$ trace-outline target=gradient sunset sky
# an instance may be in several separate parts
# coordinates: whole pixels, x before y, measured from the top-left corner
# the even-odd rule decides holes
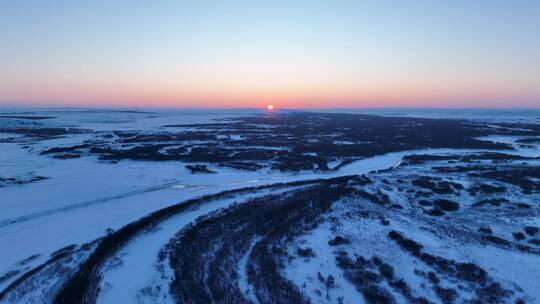
[[[207,1],[33,0],[0,0],[0,105],[222,107],[258,107],[273,103],[280,107],[540,107],[540,1],[461,0],[389,1]]]

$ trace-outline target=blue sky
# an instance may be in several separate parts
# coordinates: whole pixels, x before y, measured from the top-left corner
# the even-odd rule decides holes
[[[269,102],[299,107],[366,106],[540,106],[540,1],[215,1],[0,1],[0,104],[36,104],[170,106],[255,106]]]

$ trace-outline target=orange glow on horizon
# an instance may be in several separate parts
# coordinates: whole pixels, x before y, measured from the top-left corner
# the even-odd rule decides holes
[[[274,108],[275,108],[273,104],[269,104],[267,107],[267,110],[274,110]]]
[[[506,107],[510,101],[514,106],[529,107],[538,107],[538,98],[533,94],[516,94],[503,90],[485,90],[477,91],[473,90],[457,89],[451,92],[441,89],[425,90],[419,94],[418,90],[398,88],[389,92],[383,92],[376,90],[350,90],[338,92],[330,89],[326,90],[320,89],[311,93],[284,92],[280,90],[241,91],[231,90],[166,90],[162,91],[128,87],[114,88],[95,86],[90,86],[81,91],[58,86],[55,90],[39,88],[31,92],[19,90],[14,90],[4,98],[0,98],[0,105],[4,103],[10,105],[59,106],[138,107],[205,108],[243,108],[250,107],[261,108],[260,100],[280,100],[280,108],[344,108],[411,107]],[[270,110],[268,106],[272,105],[276,111],[277,105],[268,103],[263,105],[263,109]]]

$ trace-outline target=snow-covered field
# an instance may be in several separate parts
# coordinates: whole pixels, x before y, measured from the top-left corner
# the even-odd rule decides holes
[[[285,184],[366,174],[377,182],[369,187],[369,193],[383,192],[394,205],[401,205],[403,210],[378,206],[366,207],[365,199],[351,197],[338,200],[315,228],[301,233],[285,246],[292,257],[298,248],[312,248],[316,255],[293,258],[281,272],[312,303],[356,303],[367,300],[365,291],[351,280],[351,270],[337,267],[336,248],[327,242],[337,234],[346,236],[347,242],[342,251],[367,258],[377,256],[387,263],[400,260],[399,267],[393,263],[395,273],[400,275],[415,295],[436,302],[444,302],[440,293],[427,287],[419,272],[432,269],[405,251],[399,251],[386,236],[394,230],[421,244],[432,254],[459,261],[473,262],[487,271],[494,280],[513,292],[511,296],[499,298],[503,301],[540,301],[535,279],[540,270],[539,248],[533,235],[508,246],[480,245],[454,234],[447,234],[448,229],[464,229],[461,225],[475,226],[479,223],[466,213],[447,213],[450,218],[426,216],[427,209],[415,207],[419,198],[403,194],[407,187],[400,186],[401,180],[410,181],[422,174],[439,176],[460,184],[467,189],[477,184],[473,177],[432,171],[431,163],[403,164],[410,155],[460,156],[475,155],[489,150],[474,148],[435,148],[409,149],[372,156],[349,159],[336,170],[308,170],[285,172],[266,167],[256,170],[240,170],[205,162],[137,160],[106,160],[90,153],[71,158],[56,158],[42,152],[52,148],[66,148],[101,140],[112,132],[142,131],[148,134],[163,132],[165,125],[207,124],[261,113],[257,110],[221,111],[122,111],[44,110],[20,111],[12,109],[4,111],[3,115],[26,115],[26,118],[0,118],[0,127],[8,131],[0,135],[0,303],[50,302],[103,239],[125,226],[164,208],[207,195],[233,190],[241,192],[208,200],[159,220],[135,234],[105,257],[94,274],[98,281],[89,283],[95,288],[90,299],[100,303],[163,303],[179,300],[167,290],[177,274],[168,261],[175,258],[174,251],[163,249],[184,229],[195,229],[194,221],[203,216],[218,216],[223,208],[235,209],[235,204],[271,195],[277,196],[304,190],[304,186]],[[493,234],[507,241],[517,237],[507,230],[540,226],[538,201],[533,199],[536,189],[524,194],[516,187],[507,187],[505,199],[531,206],[527,215],[500,209],[501,223],[490,212],[481,222],[489,226]],[[539,143],[521,143],[532,136],[495,134],[477,138],[482,141],[505,144],[513,148],[503,153],[525,158],[501,162],[515,166],[538,167]],[[247,302],[265,302],[255,292],[252,280],[246,274],[253,246],[262,239],[254,237],[244,253],[239,282]],[[77,128],[91,131],[44,137],[35,137],[9,132],[8,128]],[[390,225],[380,225],[379,218],[349,216],[353,211],[374,213],[390,219]],[[216,174],[194,174],[187,167],[188,163],[202,165]],[[69,259],[62,271],[51,260],[65,247],[68,252],[59,259]],[[454,300],[471,299],[476,287],[467,285]],[[472,205],[478,197],[461,195],[461,207]],[[412,301],[401,293],[392,291],[393,300],[400,302]],[[449,290],[456,280],[439,273]],[[473,165],[498,164],[499,160],[480,160]],[[376,286],[391,290],[392,280],[383,281]],[[351,146],[353,141],[338,140],[333,144]],[[338,156],[329,167],[338,166],[342,160]],[[530,182],[539,184],[540,177],[530,176]],[[457,158],[452,166],[467,165]],[[241,135],[230,135],[232,141],[242,139]],[[53,117],[37,120],[27,117],[38,116]],[[506,249],[517,245],[531,249]],[[318,157],[317,152],[308,152],[306,156]],[[447,224],[434,225],[432,221],[443,221]],[[333,278],[331,284],[326,280],[330,274]],[[448,225],[450,219],[458,222]]]

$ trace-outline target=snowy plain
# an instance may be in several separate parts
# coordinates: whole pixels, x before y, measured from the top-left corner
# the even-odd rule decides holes
[[[34,183],[0,188],[0,248],[0,275],[14,269],[30,269],[46,261],[53,252],[69,245],[87,243],[106,235],[108,229],[115,230],[149,213],[194,197],[249,186],[352,175],[358,175],[399,166],[404,156],[415,154],[466,154],[480,151],[460,149],[430,149],[395,152],[354,161],[337,171],[323,172],[305,172],[290,174],[272,170],[246,171],[210,166],[217,174],[191,174],[183,162],[120,161],[116,162],[103,161],[91,156],[74,159],[55,159],[38,153],[46,148],[81,144],[94,135],[88,134],[73,134],[60,138],[28,142],[16,140],[19,135],[0,133],[0,177],[20,177],[36,175],[48,178]],[[172,218],[160,224],[153,233],[136,238],[117,254],[122,257],[123,264],[104,272],[104,291],[98,298],[99,303],[116,303],[121,299],[136,299],[141,289],[150,284],[156,273],[154,268],[158,252],[177,231],[200,216],[228,205],[231,201],[224,200]],[[163,125],[178,123],[204,123],[226,118],[232,118],[254,114],[257,110],[208,113],[204,111],[198,112],[165,113],[52,110],[44,110],[38,114],[57,117],[39,122],[40,126],[88,128],[98,132],[117,130],[159,130]],[[525,147],[508,153],[539,158],[540,152],[537,147]],[[36,123],[0,117],[0,126],[23,126]],[[498,137],[479,138],[483,140],[517,145],[518,137]],[[358,293],[342,277],[339,282],[345,293]],[[315,273],[289,273],[293,277],[315,276]],[[320,258],[325,260],[324,247],[315,243],[311,247],[320,248]],[[0,282],[1,290],[13,281],[15,277]],[[306,270],[300,266],[291,268],[293,272]],[[23,261],[35,255],[39,255],[29,261]],[[127,277],[137,278],[125,281]]]

